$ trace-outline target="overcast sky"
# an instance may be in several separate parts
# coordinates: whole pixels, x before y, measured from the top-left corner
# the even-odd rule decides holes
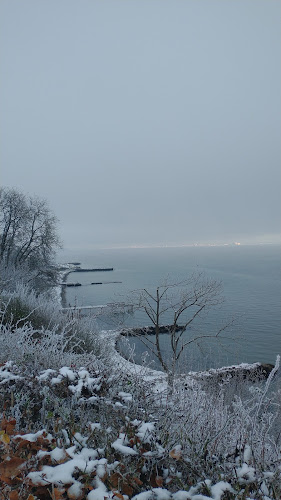
[[[46,198],[60,221],[59,229],[66,248],[164,244],[279,241],[280,219],[280,1],[274,0],[1,0],[1,184]]]

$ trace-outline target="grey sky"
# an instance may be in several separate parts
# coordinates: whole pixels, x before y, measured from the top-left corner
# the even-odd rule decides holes
[[[1,183],[46,198],[60,220],[60,231],[66,247],[240,241],[244,242],[277,241],[280,221],[280,1],[270,0],[1,0]]]

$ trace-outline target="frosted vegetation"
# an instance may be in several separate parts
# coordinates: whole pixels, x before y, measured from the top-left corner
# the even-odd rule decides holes
[[[194,375],[176,376],[172,386],[168,384],[168,375],[145,366],[140,367],[123,359],[115,350],[116,332],[99,332],[93,318],[84,319],[74,314],[61,313],[57,292],[53,288],[30,286],[28,264],[18,265],[6,263],[1,283],[0,314],[1,329],[0,370],[0,443],[1,459],[0,468],[0,500],[35,499],[76,499],[101,500],[105,498],[146,500],[153,499],[167,499],[182,500],[281,499],[280,371],[278,357],[274,368],[267,380],[246,381],[240,374],[218,379],[210,376],[207,383]]]

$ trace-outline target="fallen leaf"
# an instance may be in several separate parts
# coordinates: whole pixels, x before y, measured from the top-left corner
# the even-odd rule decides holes
[[[10,478],[5,476],[1,474],[0,475],[0,480],[1,482],[6,484],[11,485],[13,484],[13,482]]]
[[[6,433],[10,435],[13,434],[15,426],[16,426],[16,420],[14,419],[6,420],[8,419],[3,419],[1,423],[1,428],[3,431],[4,429]]]
[[[122,500],[124,500],[124,496],[121,494],[117,492],[113,491],[115,497],[120,498]]]
[[[53,492],[52,492],[54,496],[54,499],[57,500],[63,500],[64,497],[63,496],[64,491],[65,493],[65,489],[62,490],[57,488],[54,488]]]
[[[118,473],[116,472],[112,474],[109,479],[110,480],[110,484],[115,488],[117,488],[120,480],[121,479],[121,475]]]
[[[169,456],[172,458],[176,460],[180,460],[182,457],[182,452],[180,446],[178,446],[174,448],[170,451]]]
[[[18,474],[19,470],[25,462],[25,459],[22,459],[18,457],[14,457],[10,460],[6,460],[0,464],[0,474],[6,477],[12,478],[16,476]]]
[[[8,444],[10,443],[10,439],[9,435],[4,432],[6,431],[0,431],[0,441],[4,443],[4,444]]]
[[[15,490],[14,490],[10,492],[9,495],[9,500],[18,500],[19,498],[18,492]]]
[[[127,483],[123,483],[121,489],[124,494],[129,496],[129,498],[131,498],[133,493],[133,488]]]
[[[157,476],[155,477],[155,481],[157,485],[157,486],[162,487],[163,485],[163,478],[161,476]]]
[[[143,482],[137,477],[133,477],[133,481],[138,485],[139,485],[139,486],[143,484]]]

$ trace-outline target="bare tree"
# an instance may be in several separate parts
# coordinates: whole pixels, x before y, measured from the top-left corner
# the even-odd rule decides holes
[[[32,271],[36,270],[38,275],[40,274],[50,278],[52,271],[51,269],[56,248],[60,245],[59,239],[57,235],[57,219],[49,208],[46,201],[36,197],[30,197],[26,196],[14,189],[0,188],[0,207],[1,211],[0,222],[0,259],[2,268],[12,267],[17,268],[24,267]]]
[[[206,278],[203,273],[193,274],[189,279],[172,284],[166,284],[157,287],[155,293],[147,289],[138,290],[133,292],[135,308],[144,312],[150,320],[153,326],[154,337],[145,336],[140,331],[139,338],[143,343],[158,359],[163,369],[168,375],[168,380],[172,386],[176,368],[180,358],[185,350],[190,344],[200,342],[206,339],[210,339],[221,338],[223,333],[233,322],[233,319],[226,323],[214,333],[198,331],[195,325],[199,319],[206,315],[211,309],[220,305],[224,300],[222,293],[222,286],[221,282]],[[164,333],[169,335],[171,354],[168,361],[165,359],[163,349],[160,342],[160,336]]]
[[[20,193],[13,189],[8,189],[0,188],[0,199],[1,215],[0,224],[1,232],[0,255],[1,261],[5,261],[5,265],[9,265],[14,251],[20,244],[21,240],[24,238],[23,231],[24,226],[23,222],[27,216],[27,205],[25,197],[22,193]]]

